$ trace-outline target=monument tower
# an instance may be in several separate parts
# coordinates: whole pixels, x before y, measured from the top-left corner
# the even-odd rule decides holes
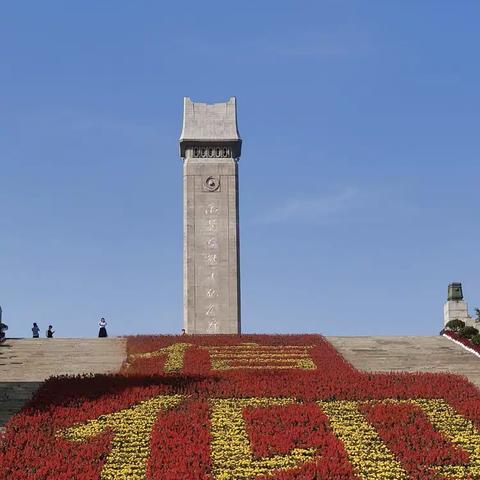
[[[184,191],[184,329],[191,334],[240,333],[239,227],[238,216],[238,190],[237,163],[241,153],[241,140],[238,132],[236,114],[236,100],[234,96],[225,103],[210,104],[195,103],[185,96],[184,101],[183,128],[180,139],[180,154],[183,159]]]

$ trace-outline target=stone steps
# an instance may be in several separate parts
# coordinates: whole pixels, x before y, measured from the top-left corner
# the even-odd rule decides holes
[[[94,339],[62,339],[27,339],[9,340],[0,347],[0,427],[24,405],[46,378],[56,375],[72,375],[90,373],[109,373],[119,371],[126,354],[126,339],[120,338]],[[464,350],[450,341],[440,336],[422,337],[390,337],[381,336],[377,337],[326,337],[334,346],[355,368],[365,371],[399,371],[450,372],[466,376],[475,385],[480,386],[480,359]]]
[[[0,382],[0,427],[7,422],[9,418],[19,411],[26,402],[30,399],[41,384],[41,382],[30,382],[26,383],[18,382]]]
[[[92,373],[109,373],[118,372],[126,355],[126,339],[122,338],[90,339],[69,339],[56,338],[52,339],[8,339],[4,344],[0,345],[0,426],[4,424],[10,416],[17,412],[32,395],[46,378],[59,375],[74,375]]]
[[[474,384],[480,387],[480,359],[449,340],[439,336],[366,336],[362,337],[340,336],[326,337],[345,359],[351,363],[358,370],[377,372],[395,371],[448,372],[463,375]]]

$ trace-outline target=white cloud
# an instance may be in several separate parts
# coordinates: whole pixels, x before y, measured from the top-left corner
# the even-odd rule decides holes
[[[278,223],[298,220],[303,221],[320,222],[331,218],[338,214],[355,207],[358,199],[358,191],[350,187],[347,187],[329,195],[313,198],[308,198],[294,197],[286,200],[282,205],[265,212],[256,218],[255,222],[265,224]]]

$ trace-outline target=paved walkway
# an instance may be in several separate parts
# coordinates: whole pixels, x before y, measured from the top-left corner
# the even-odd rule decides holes
[[[391,337],[387,336],[343,337],[326,337],[342,355],[348,361],[357,369],[365,371],[396,371],[449,372],[463,375],[480,388],[480,359],[444,337],[438,336],[401,336]]]
[[[4,424],[10,416],[17,412],[32,395],[47,377],[59,375],[74,375],[88,373],[105,373],[118,372],[126,354],[126,338],[108,338],[106,339],[29,339],[7,340],[5,344],[0,345],[0,426]]]

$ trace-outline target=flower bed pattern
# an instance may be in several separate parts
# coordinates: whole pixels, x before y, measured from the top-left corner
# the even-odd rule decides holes
[[[356,371],[321,336],[244,336],[168,337],[133,337],[128,339],[128,358],[120,374],[49,379],[22,412],[12,418],[0,443],[0,479],[25,480],[119,479],[244,480],[330,479],[335,480],[480,479],[480,392],[463,378],[449,374],[373,374]]]

